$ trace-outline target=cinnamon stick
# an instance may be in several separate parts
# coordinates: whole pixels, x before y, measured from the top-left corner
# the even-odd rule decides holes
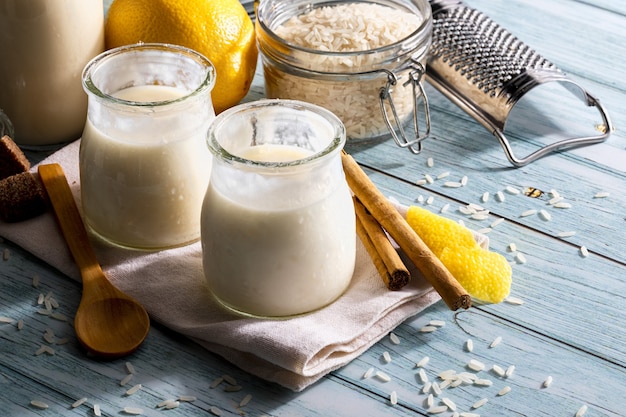
[[[377,188],[353,158],[345,152],[342,152],[342,162],[348,184],[354,194],[363,204],[371,214],[398,244],[404,252],[439,294],[452,311],[461,308],[468,309],[471,305],[471,297],[463,288],[442,263],[419,237],[402,216]]]
[[[389,240],[387,235],[384,230],[376,220],[356,197],[353,197],[357,222],[357,233],[366,248],[387,288],[391,290],[399,290],[405,286],[410,280],[410,274],[404,263],[398,253]]]

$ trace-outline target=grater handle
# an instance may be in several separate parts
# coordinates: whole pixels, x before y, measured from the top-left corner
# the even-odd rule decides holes
[[[597,135],[571,138],[565,139],[546,145],[524,157],[517,157],[514,153],[512,148],[502,129],[497,128],[493,130],[493,134],[497,138],[501,145],[509,162],[516,167],[522,167],[552,152],[580,147],[598,143],[605,141],[610,135],[614,128],[608,113],[600,101],[577,84],[569,80],[565,80],[580,88],[584,95],[588,106],[595,106],[601,115],[603,122],[602,134]]]

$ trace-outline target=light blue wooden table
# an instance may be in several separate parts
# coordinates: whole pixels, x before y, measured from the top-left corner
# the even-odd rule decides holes
[[[219,407],[223,415],[276,416],[338,416],[427,415],[428,403],[415,363],[428,355],[430,362],[423,368],[431,382],[441,370],[462,369],[471,358],[516,370],[508,377],[500,377],[488,370],[484,375],[495,382],[491,387],[462,386],[445,390],[434,402],[438,405],[444,396],[456,402],[459,412],[471,412],[485,416],[573,416],[586,405],[586,416],[626,416],[626,267],[626,117],[624,106],[626,99],[626,3],[603,0],[510,0],[504,1],[468,0],[469,4],[482,11],[551,60],[600,99],[608,109],[617,129],[605,143],[549,156],[522,168],[512,168],[494,137],[435,90],[428,86],[433,122],[432,138],[427,140],[420,156],[399,148],[389,140],[373,144],[348,145],[348,149],[384,193],[406,204],[423,204],[417,200],[434,197],[428,208],[438,213],[445,204],[451,205],[445,216],[463,220],[474,231],[488,227],[495,219],[505,219],[489,233],[492,249],[503,254],[513,265],[512,295],[525,303],[476,306],[467,311],[450,312],[441,301],[394,329],[402,341],[398,346],[385,338],[355,360],[299,394],[251,376],[166,328],[154,324],[144,345],[130,357],[109,362],[96,361],[86,356],[77,345],[65,345],[62,356],[34,356],[32,346],[37,346],[49,321],[33,316],[33,273],[68,306],[78,305],[81,286],[10,242],[0,241],[0,251],[9,255],[0,261],[0,316],[29,316],[29,325],[18,335],[15,324],[0,324],[0,416],[94,416],[91,405],[99,403],[105,416],[119,416],[128,402],[117,383],[125,374],[124,363],[129,360],[140,373],[145,389],[133,398],[133,405],[143,407],[147,416],[211,416],[211,407]],[[598,118],[594,110],[552,104],[541,111],[556,118],[554,125],[566,129],[592,123]],[[523,114],[522,120],[510,126],[519,129],[512,142],[522,151],[530,150],[543,140],[528,131],[547,127],[544,120]],[[461,188],[445,188],[442,179],[421,187],[415,184],[427,173],[435,177],[445,171],[455,178],[468,177],[468,184]],[[456,208],[471,203],[481,204],[492,211],[487,221],[471,220]],[[210,388],[210,383],[223,374],[233,375],[243,388],[239,393]],[[160,400],[185,394],[198,398],[169,411],[154,408]],[[524,191],[529,186],[546,192],[538,199],[506,193],[508,185]],[[383,368],[393,379],[389,382],[361,377],[369,367]],[[548,204],[550,190],[556,190],[572,208],[558,209]],[[433,333],[422,333],[418,330],[432,319],[444,320],[447,325]],[[262,80],[258,76],[246,101],[263,97]],[[522,217],[523,211],[548,209],[553,219],[547,222],[536,215]],[[512,242],[527,260],[522,264],[508,248]],[[29,404],[34,398],[46,402],[50,407],[42,411]],[[69,405],[80,397],[88,397],[87,403],[72,410]],[[488,403],[475,411],[470,406],[484,397]],[[386,350],[394,360],[387,365],[380,359]],[[398,405],[390,404],[389,392],[397,391]],[[475,348],[470,354],[465,347],[466,339],[472,339]],[[493,194],[503,190],[506,200],[498,203]],[[247,393],[253,397],[246,406],[238,406]],[[488,347],[498,335],[503,339],[497,347]],[[576,231],[572,237],[559,237],[560,232]],[[33,163],[45,156],[30,152]],[[492,194],[488,202],[480,202],[484,192]],[[497,395],[507,385],[511,390],[506,395]],[[581,255],[580,246],[588,248],[588,256]],[[433,158],[434,167],[427,167],[427,158]],[[600,192],[610,193],[606,198],[595,197]],[[553,382],[547,387],[543,385],[549,377]]]

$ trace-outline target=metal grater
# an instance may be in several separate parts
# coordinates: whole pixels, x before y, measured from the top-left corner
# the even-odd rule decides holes
[[[523,166],[553,151],[602,142],[608,138],[612,130],[611,122],[606,111],[599,101],[579,85],[570,79],[553,64],[482,13],[457,0],[430,0],[433,13],[433,38],[426,75],[431,84],[495,135],[502,146],[509,161],[515,166]],[[515,156],[508,140],[503,133],[509,113],[522,96],[538,85],[555,81],[560,82],[569,90],[580,97],[589,106],[595,106],[600,112],[604,125],[603,133],[596,136],[569,138],[549,144],[522,158]]]

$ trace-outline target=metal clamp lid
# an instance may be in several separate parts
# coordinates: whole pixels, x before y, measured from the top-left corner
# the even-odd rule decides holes
[[[415,154],[419,154],[422,149],[422,141],[429,137],[431,128],[430,114],[428,100],[422,83],[422,79],[426,71],[423,65],[419,62],[412,59],[409,66],[408,80],[402,85],[405,86],[411,83],[413,94],[413,106],[412,119],[415,132],[415,137],[410,140],[403,124],[403,122],[399,116],[392,98],[393,86],[397,85],[398,81],[396,76],[393,72],[385,70],[387,74],[387,82],[385,86],[380,89],[379,95],[381,111],[385,122],[392,137],[397,145],[403,148],[407,148]],[[419,120],[419,108],[420,96],[422,103],[426,128],[424,133],[420,135]],[[388,114],[385,104],[387,102],[391,111],[395,125],[395,129]]]

